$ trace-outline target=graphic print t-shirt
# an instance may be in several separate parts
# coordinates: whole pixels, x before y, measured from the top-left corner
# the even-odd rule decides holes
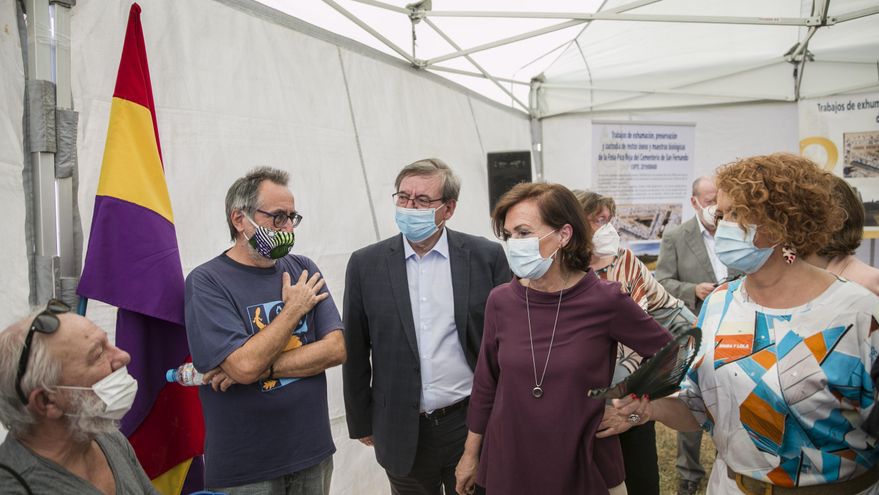
[[[227,487],[271,479],[315,465],[335,451],[329,424],[325,373],[305,378],[286,378],[262,381],[247,385],[234,385],[225,392],[216,392],[206,385],[199,390],[205,418],[206,436],[205,447],[206,485],[210,487]],[[186,326],[193,362],[198,371],[205,372],[217,367],[231,353],[268,325],[283,307],[281,291],[283,273],[288,272],[294,284],[305,269],[310,275],[319,271],[314,262],[303,256],[290,255],[278,260],[273,268],[259,268],[242,265],[222,254],[195,269],[186,279]],[[290,350],[319,340],[332,331],[342,328],[341,317],[331,296],[322,301],[294,327],[285,350]]]

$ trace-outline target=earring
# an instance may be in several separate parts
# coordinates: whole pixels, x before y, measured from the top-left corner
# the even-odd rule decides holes
[[[791,264],[795,261],[797,257],[797,253],[795,248],[791,246],[782,246],[782,254],[783,258],[787,264]]]

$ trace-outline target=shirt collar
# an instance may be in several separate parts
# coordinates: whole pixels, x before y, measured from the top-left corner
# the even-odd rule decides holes
[[[438,241],[428,253],[425,253],[424,257],[428,256],[431,252],[435,252],[447,259],[449,258],[449,248],[448,244],[447,231],[443,225],[442,234]],[[404,259],[408,259],[416,255],[414,250],[407,239],[403,238],[404,252]]]
[[[713,236],[707,229],[701,221],[701,220],[697,215],[696,220],[697,224],[703,237],[707,235],[708,237],[713,239]]]

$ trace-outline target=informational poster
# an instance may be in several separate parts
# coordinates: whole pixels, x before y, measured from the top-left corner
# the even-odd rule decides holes
[[[842,95],[819,99],[806,99],[799,102],[799,120],[800,152],[826,169],[846,179],[861,195],[866,212],[865,225],[865,237],[879,238],[879,93],[867,93],[858,95]]]
[[[523,182],[531,182],[532,178],[531,163],[531,154],[529,150],[523,151],[499,152],[488,153],[487,158],[489,193],[489,212],[491,213],[499,198],[517,184]]]
[[[592,182],[595,192],[615,198],[617,209],[614,224],[624,242],[646,262],[654,261],[659,249],[659,241],[665,229],[681,224],[683,205],[691,195],[691,184],[695,160],[694,154],[695,126],[690,124],[643,123],[594,121],[592,141]]]

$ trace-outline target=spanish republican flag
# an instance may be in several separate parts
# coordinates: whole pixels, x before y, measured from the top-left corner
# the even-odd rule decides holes
[[[129,439],[144,469],[158,490],[165,495],[178,495],[203,488],[203,461],[204,429],[201,407],[196,388],[164,383],[165,371],[188,361],[189,353],[184,323],[184,281],[170,200],[165,180],[155,109],[140,18],[141,7],[133,3],[130,12],[110,115],[108,130],[84,267],[78,290],[80,296],[99,300],[117,307],[116,344],[131,354],[129,372],[138,380],[139,388],[133,408],[122,420],[121,430]]]

